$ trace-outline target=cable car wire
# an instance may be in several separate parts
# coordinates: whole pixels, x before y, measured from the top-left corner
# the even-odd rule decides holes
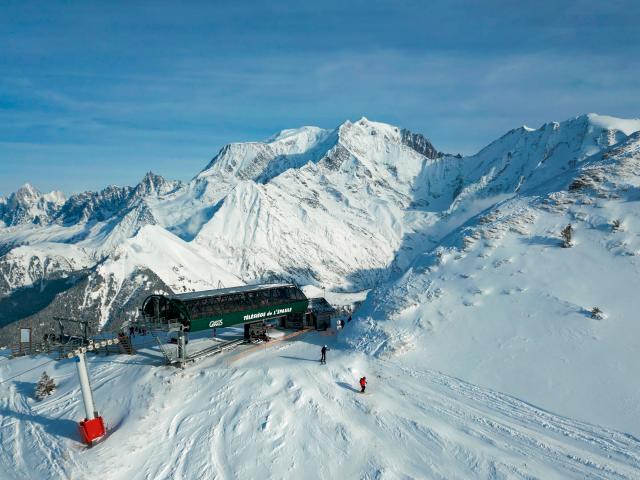
[[[4,380],[0,381],[0,385],[11,380],[16,378],[24,374],[39,368],[52,362],[57,361],[57,359],[52,359],[37,366],[24,371],[9,378]]]

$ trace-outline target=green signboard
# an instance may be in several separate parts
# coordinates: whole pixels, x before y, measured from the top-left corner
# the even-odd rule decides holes
[[[272,306],[267,306],[256,309],[225,313],[217,316],[209,316],[191,319],[190,332],[205,330],[212,328],[221,328],[230,326],[267,320],[292,314],[302,314],[306,312],[308,305],[307,299],[284,304]]]

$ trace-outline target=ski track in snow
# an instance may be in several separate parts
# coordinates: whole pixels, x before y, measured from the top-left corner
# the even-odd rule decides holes
[[[446,375],[431,371],[418,372],[414,370],[402,369],[409,375],[430,381],[434,394],[441,387],[439,394],[417,403],[422,410],[445,419],[467,434],[480,439],[505,451],[561,467],[580,478],[637,478],[640,466],[640,440],[630,435],[609,430],[556,415],[545,411],[513,397],[480,387]]]
[[[35,464],[41,478],[79,478],[98,469],[104,479],[279,478],[528,478],[632,479],[640,477],[640,441],[633,436],[550,413],[516,398],[427,369],[406,368],[400,362],[368,357],[331,343],[327,366],[316,364],[319,346],[327,338],[308,333],[305,339],[258,351],[232,364],[222,357],[199,362],[182,371],[140,362],[148,356],[98,358],[89,362],[97,403],[111,429],[107,439],[90,449],[82,448],[72,433],[67,437],[43,427],[44,421],[73,422],[83,414],[72,362],[59,363],[56,373],[65,374],[58,393],[39,404],[29,400],[10,381],[2,386],[0,444],[13,446],[0,452],[0,477],[11,479],[31,478]],[[355,385],[362,372],[370,379],[367,394],[359,394]]]

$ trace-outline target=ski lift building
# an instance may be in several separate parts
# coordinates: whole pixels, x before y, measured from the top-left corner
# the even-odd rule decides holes
[[[309,302],[307,314],[311,319],[311,323],[319,330],[323,330],[329,328],[331,325],[331,318],[336,312],[335,308],[330,305],[324,297],[320,297],[318,298],[309,298]]]

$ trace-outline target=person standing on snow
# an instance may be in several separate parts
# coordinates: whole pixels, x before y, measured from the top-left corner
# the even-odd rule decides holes
[[[329,350],[326,344],[321,349],[321,356],[320,363],[322,364],[326,364],[326,352]]]
[[[360,380],[359,383],[360,383],[361,391],[360,393],[365,393],[365,389],[367,384],[366,377],[363,376]]]

